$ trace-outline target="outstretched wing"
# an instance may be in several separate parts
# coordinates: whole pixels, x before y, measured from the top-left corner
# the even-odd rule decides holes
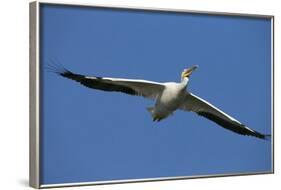
[[[76,74],[68,70],[64,69],[63,71],[56,71],[57,74],[66,78],[74,80],[87,87],[99,90],[108,91],[112,91],[125,93],[130,95],[134,95],[141,96],[151,99],[155,99],[161,94],[165,87],[164,84],[151,81],[143,80],[126,79],[116,78],[99,77],[93,76],[87,76],[79,74]]]
[[[232,131],[239,134],[244,135],[253,136],[258,138],[265,139],[271,135],[265,135],[258,132],[249,128],[237,120],[225,113],[208,102],[190,93],[186,93],[185,99],[181,106],[181,109],[194,112],[201,116],[202,116],[216,123],[224,128]]]

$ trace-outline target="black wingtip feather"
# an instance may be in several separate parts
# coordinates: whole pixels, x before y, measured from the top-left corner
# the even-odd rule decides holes
[[[66,78],[78,81],[80,82],[81,79],[85,77],[82,75],[76,74],[67,69],[62,65],[56,62],[51,61],[51,64],[46,64],[45,66],[45,70],[59,75]]]
[[[204,117],[210,120],[211,120],[224,128],[232,131],[241,135],[246,135],[255,137],[266,140],[270,140],[271,139],[271,135],[265,135],[251,129],[250,129],[244,125],[243,125],[225,120],[211,113],[205,112],[198,112],[199,115]]]
[[[61,76],[66,78],[71,79],[89,88],[106,91],[110,91],[121,92],[131,95],[138,95],[138,92],[131,88],[130,87],[119,84],[112,84],[110,80],[105,80],[101,77],[93,76],[90,78],[87,77],[83,75],[74,73],[67,69],[62,66],[62,65],[53,64],[51,65],[47,65],[46,69]]]
[[[265,134],[264,136],[264,140],[270,141],[271,139],[271,135],[269,134]]]

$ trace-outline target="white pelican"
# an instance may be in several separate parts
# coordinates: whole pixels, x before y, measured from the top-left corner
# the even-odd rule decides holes
[[[245,135],[252,136],[263,139],[267,139],[271,135],[265,135],[249,128],[240,122],[201,98],[187,91],[186,91],[189,81],[191,75],[198,66],[192,66],[192,67],[184,70],[181,74],[181,82],[178,83],[174,82],[170,82],[162,83],[145,80],[115,78],[104,77],[88,76],[74,73],[64,68],[59,69],[56,67],[51,67],[51,70],[63,77],[74,80],[87,87],[99,90],[121,92],[131,95],[142,96],[150,99],[155,100],[155,105],[146,109],[152,114],[153,121],[159,121],[169,116],[178,109],[181,110],[194,112],[216,123],[224,128],[232,131],[241,135]]]

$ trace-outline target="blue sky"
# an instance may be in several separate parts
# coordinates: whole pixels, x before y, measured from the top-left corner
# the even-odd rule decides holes
[[[200,67],[192,75],[188,90],[210,102],[253,129],[265,133],[271,133],[271,23],[269,19],[209,15],[135,11],[48,5],[41,5],[41,67],[54,61],[74,72],[89,75],[153,80],[163,82],[180,80],[180,74],[183,69],[196,64]],[[161,177],[259,172],[271,171],[271,142],[249,137],[241,136],[220,127],[216,124],[193,113],[178,111],[172,116],[158,123],[152,121],[151,117],[145,108],[154,104],[154,102],[140,97],[129,96],[125,94],[104,92],[90,89],[42,69],[41,74],[42,78],[41,99],[42,106],[41,135],[41,184],[47,184]]]

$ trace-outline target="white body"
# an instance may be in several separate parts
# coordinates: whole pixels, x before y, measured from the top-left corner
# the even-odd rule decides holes
[[[159,121],[167,117],[172,114],[176,110],[180,107],[185,98],[187,83],[188,85],[188,78],[186,78],[180,83],[175,83],[173,82],[165,83],[165,88],[162,93],[156,100],[155,106],[153,108],[149,108],[147,109],[151,112],[153,119],[153,120],[157,120]]]

